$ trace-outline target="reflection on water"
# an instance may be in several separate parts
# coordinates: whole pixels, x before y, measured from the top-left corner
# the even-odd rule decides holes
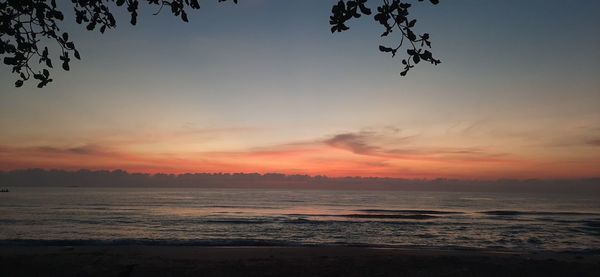
[[[427,192],[391,192],[290,190],[140,189],[44,188],[13,188],[10,193],[0,195],[0,240],[4,243],[49,243],[66,240],[106,243],[145,243],[231,245],[319,245],[324,244],[398,246],[418,246],[569,250],[600,249],[600,197],[587,195],[471,193]]]

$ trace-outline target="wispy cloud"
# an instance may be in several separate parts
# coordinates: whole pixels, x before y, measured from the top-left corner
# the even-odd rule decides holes
[[[414,136],[400,136],[396,135],[391,137],[388,135],[372,131],[338,134],[329,139],[324,140],[325,144],[335,148],[346,150],[356,154],[363,155],[382,157],[393,159],[428,159],[453,160],[504,161],[506,154],[492,153],[476,147],[441,147],[420,145],[413,143],[417,138]]]
[[[357,154],[370,155],[381,152],[381,148],[376,146],[370,145],[369,139],[371,138],[371,133],[361,132],[363,133],[348,133],[340,134],[336,135],[331,138],[324,141],[327,145],[338,148],[348,150],[352,152]]]
[[[44,146],[24,148],[20,148],[20,150],[31,153],[35,152],[43,154],[60,155],[78,155],[101,156],[114,155],[114,153],[103,147],[96,145],[91,145],[86,145],[71,147],[64,147]]]
[[[596,139],[593,139],[589,141],[588,142],[589,145],[594,146],[600,146],[600,138]]]

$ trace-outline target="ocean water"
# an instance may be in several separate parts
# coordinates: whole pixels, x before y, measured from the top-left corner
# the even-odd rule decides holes
[[[391,247],[480,248],[485,249],[575,251],[600,250],[600,197],[596,195],[433,192],[381,191],[267,190],[204,189],[184,188],[178,189],[110,188],[12,188],[10,193],[0,193],[0,244],[154,244],[244,246],[255,245],[290,246],[307,245],[313,246],[341,245]]]

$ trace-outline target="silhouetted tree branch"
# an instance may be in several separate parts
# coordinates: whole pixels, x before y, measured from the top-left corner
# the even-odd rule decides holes
[[[12,72],[20,77],[15,83],[15,87],[21,87],[26,80],[37,79],[39,89],[52,81],[49,70],[54,67],[49,48],[54,44],[60,53],[59,58],[63,69],[69,71],[71,58],[81,59],[80,54],[66,32],[62,32],[58,24],[64,20],[64,15],[57,5],[56,0],[0,0],[0,53],[4,63],[12,68]],[[200,9],[199,0],[71,0],[75,15],[75,21],[86,26],[89,31],[98,30],[102,33],[116,27],[116,21],[110,9],[124,7],[130,15],[130,23],[136,26],[140,2],[156,7],[156,15],[166,8],[175,16],[181,18],[184,22],[188,22],[188,9]],[[396,30],[401,36],[399,44],[393,47],[380,46],[379,51],[388,52],[394,56],[406,44],[408,58],[402,60],[404,68],[400,75],[404,76],[416,64],[423,60],[436,65],[440,63],[425,47],[431,47],[428,34],[416,35],[413,30],[417,20],[408,18],[410,4],[397,0],[377,0],[382,2],[373,18],[385,28],[382,36],[388,36]],[[341,32],[349,29],[346,24],[350,19],[371,14],[371,10],[366,6],[367,0],[340,0],[332,9],[330,20],[331,32]],[[438,4],[439,0],[428,0],[434,4]],[[218,2],[224,2],[229,0],[218,0]],[[237,4],[238,0],[231,0]]]
[[[428,32],[417,36],[413,30],[417,21],[416,19],[409,19],[409,8],[413,5],[397,0],[382,0],[383,3],[377,7],[377,12],[374,18],[378,23],[384,27],[384,31],[381,36],[386,37],[392,34],[395,30],[400,32],[400,42],[393,47],[379,46],[379,50],[383,52],[390,52],[393,58],[403,45],[408,44],[406,52],[408,56],[401,60],[404,68],[400,75],[405,76],[410,69],[423,60],[435,65],[442,62],[434,58],[431,52],[424,47],[431,48],[431,44]],[[340,0],[332,9],[332,15],[330,16],[331,32],[341,32],[349,29],[346,22],[354,18],[358,18],[362,15],[371,15],[371,10],[366,5],[367,0],[354,0],[346,1]],[[440,0],[428,0],[434,5],[438,4]],[[420,3],[424,0],[418,0]]]

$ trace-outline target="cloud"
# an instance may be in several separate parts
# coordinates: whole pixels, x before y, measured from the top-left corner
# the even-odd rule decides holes
[[[37,152],[43,154],[70,155],[86,155],[95,156],[100,155],[104,156],[109,155],[113,155],[114,153],[109,151],[104,147],[89,144],[85,145],[73,147],[67,147],[63,148],[50,146],[43,146],[27,148],[23,148],[21,149],[27,152]]]
[[[105,144],[122,147],[127,147],[132,145],[137,146],[143,144],[162,144],[167,143],[176,144],[184,142],[210,142],[237,135],[243,135],[247,136],[264,131],[264,128],[244,127],[229,127],[225,126],[209,127],[202,127],[190,122],[186,122],[179,128],[172,130],[148,130],[141,132],[134,132],[127,130],[114,130],[115,134],[104,136],[96,137],[92,140],[100,144]]]
[[[46,145],[38,146],[32,146],[20,147],[16,146],[0,145],[0,155],[18,157],[61,157],[90,156],[101,157],[99,156],[107,157],[118,156],[119,153],[103,146],[92,144],[86,144],[78,146],[72,146],[66,147]]]
[[[588,145],[595,146],[599,146],[600,148],[600,138],[596,139],[594,139],[589,141],[588,144]]]
[[[454,160],[499,161],[501,156],[506,156],[503,154],[489,153],[482,149],[474,147],[435,147],[419,145],[414,144],[415,136],[398,136],[397,134],[381,133],[373,131],[363,131],[361,132],[337,134],[330,138],[323,141],[328,146],[349,151],[355,154],[395,159],[430,160]]]
[[[363,132],[359,133],[350,133],[338,134],[331,138],[324,141],[327,145],[337,148],[345,149],[357,154],[372,155],[381,151],[381,148],[369,144],[369,140],[372,135],[371,133]]]

